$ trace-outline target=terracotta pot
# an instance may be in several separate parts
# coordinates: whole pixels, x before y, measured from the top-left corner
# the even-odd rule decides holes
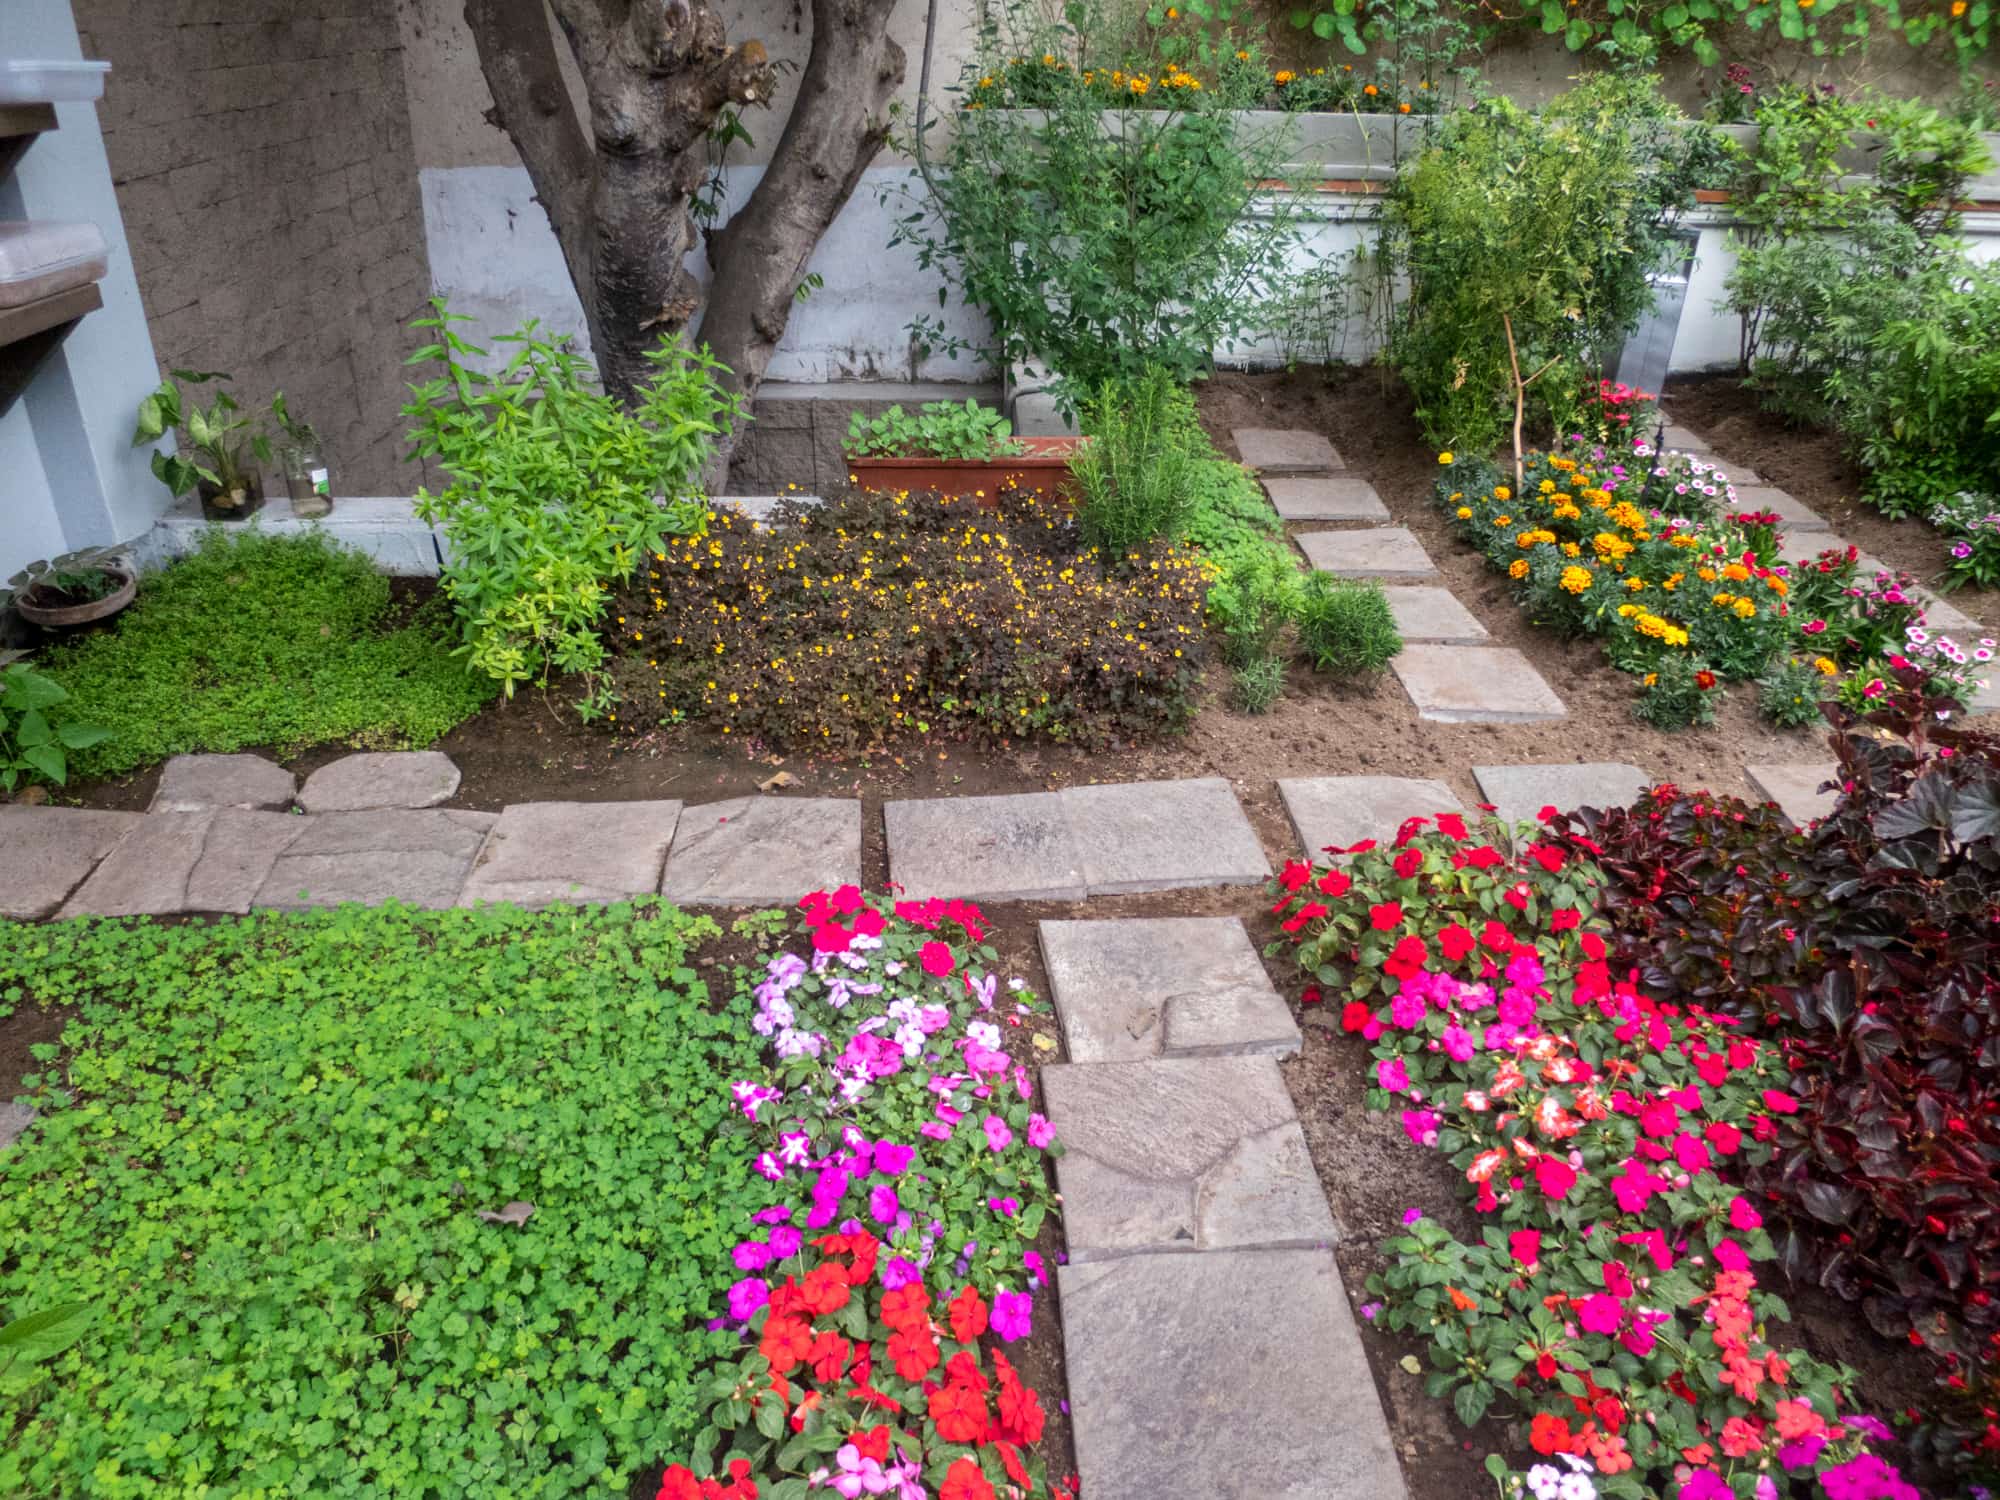
[[[1019,438],[1025,452],[986,460],[953,460],[928,457],[849,457],[848,466],[853,482],[870,491],[936,492],[946,497],[971,498],[984,509],[997,508],[999,492],[1005,485],[1073,498],[1069,461],[1082,439],[1071,436]]]
[[[204,519],[211,521],[240,521],[256,513],[264,504],[265,496],[261,476],[252,476],[246,480],[245,490],[231,492],[232,498],[226,500],[222,490],[203,481],[198,482],[197,488]]]
[[[16,597],[14,607],[23,619],[44,628],[55,629],[77,626],[108,618],[118,613],[131,603],[136,594],[137,578],[133,572],[124,568],[107,565],[100,570],[121,580],[119,586],[102,598],[71,605],[37,603],[37,595],[42,591],[40,585],[28,588]]]

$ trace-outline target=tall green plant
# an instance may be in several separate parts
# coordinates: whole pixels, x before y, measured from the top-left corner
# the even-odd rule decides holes
[[[1180,534],[1194,502],[1195,469],[1202,453],[1188,437],[1179,416],[1187,397],[1166,369],[1155,365],[1135,380],[1104,382],[1085,416],[1090,437],[1070,463],[1076,482],[1075,514],[1081,536],[1113,564],[1152,542]]]
[[[444,527],[452,548],[444,582],[465,633],[462,649],[474,669],[499,681],[509,696],[525,680],[545,686],[552,671],[578,675],[585,685],[577,710],[589,719],[613,706],[598,623],[611,593],[668,536],[700,531],[706,512],[699,479],[715,439],[740,417],[742,403],[716,379],[721,366],[707,353],[667,340],[649,355],[654,371],[629,409],[598,387],[594,367],[561,342],[541,338],[534,321],[496,341],[514,349],[503,368],[490,375],[473,363],[488,352],[459,338],[443,298],[432,298],[433,315],[413,322],[436,337],[408,361],[442,365],[441,373],[412,387],[413,457],[437,460],[451,481],[440,493],[417,490],[417,514]]]

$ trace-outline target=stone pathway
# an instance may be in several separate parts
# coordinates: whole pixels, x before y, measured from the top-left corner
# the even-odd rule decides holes
[[[1509,824],[1538,822],[1542,808],[1552,806],[1568,812],[1586,806],[1600,809],[1630,806],[1656,779],[1641,767],[1620,763],[1499,765],[1473,767],[1473,774],[1485,801],[1495,806],[1498,817]]]
[[[1057,1164],[1069,1258],[1059,1271],[1071,1416],[1083,1491],[1097,1500],[1148,1500],[1174,1495],[1400,1500],[1406,1491],[1332,1246],[1338,1235],[1274,1054],[1297,1050],[1300,1035],[1234,918],[1043,922],[1040,935],[1071,1061],[1042,1069],[1049,1115],[1066,1147]],[[1178,1005],[1197,996],[1202,1006],[1192,1057],[1177,1048]]]
[[[1818,789],[1838,776],[1837,762],[1764,764],[1745,766],[1745,776],[1764,799],[1777,805],[1782,813],[1795,825],[1802,828],[1832,812],[1838,800],[1838,793]]]

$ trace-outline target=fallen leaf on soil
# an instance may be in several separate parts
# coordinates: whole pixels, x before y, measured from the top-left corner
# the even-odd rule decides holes
[[[1055,1051],[1057,1045],[1054,1039],[1045,1035],[1038,1034],[1033,1037],[1033,1044],[1036,1049],[1042,1051]]]
[[[486,1222],[514,1225],[523,1225],[535,1211],[535,1206],[529,1202],[515,1200],[507,1203],[500,1211],[482,1210],[477,1211],[477,1217]]]
[[[1422,1374],[1423,1365],[1415,1356],[1406,1355],[1399,1362],[1402,1369],[1412,1375]]]
[[[785,771],[780,771],[758,784],[758,791],[766,793],[781,788],[797,785],[797,778]]]

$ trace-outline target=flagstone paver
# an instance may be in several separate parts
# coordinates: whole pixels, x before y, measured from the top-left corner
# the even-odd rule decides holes
[[[1070,1062],[1088,1063],[1227,1054],[1289,1056],[1301,1050],[1301,1034],[1239,920],[1232,917],[1174,917],[1040,922],[1039,942]]]
[[[1642,768],[1624,763],[1565,763],[1488,766],[1474,766],[1473,771],[1485,801],[1496,806],[1500,818],[1509,823],[1537,822],[1542,808],[1551,805],[1566,813],[1581,807],[1611,808],[1629,806],[1655,779]]]
[[[1789,820],[1801,827],[1833,811],[1838,801],[1838,793],[1818,791],[1820,785],[1837,777],[1838,765],[1834,762],[1817,763],[1767,764],[1745,766],[1746,777],[1763,800],[1775,802]]]
[[[1409,645],[1390,664],[1423,719],[1455,723],[1528,723],[1564,718],[1567,712],[1557,695],[1521,653],[1513,648]]]
[[[555,903],[613,902],[656,893],[683,804],[677,800],[615,802],[543,802],[507,805],[489,831],[457,898],[457,905],[505,901],[535,910]]]
[[[1391,514],[1373,487],[1364,479],[1339,475],[1267,476],[1262,484],[1279,516],[1287,520],[1314,520],[1388,523]]]
[[[1776,513],[1783,524],[1778,528],[1788,536],[1806,533],[1830,533],[1831,527],[1824,518],[1785,491],[1772,487],[1739,483],[1735,485],[1738,510]]]
[[[1084,884],[1091,895],[1152,891],[1187,887],[1262,883],[1272,873],[1261,845],[1226,779],[1214,777],[1065,788],[1058,794],[1081,865]]]
[[[1321,861],[1327,846],[1349,846],[1370,838],[1387,843],[1410,816],[1465,811],[1462,804],[1446,784],[1437,780],[1375,776],[1281,778],[1276,784],[1302,848],[1315,863]]]
[[[346,756],[310,773],[298,795],[299,805],[309,814],[390,808],[429,809],[451,798],[461,782],[457,768],[445,754],[434,751],[364,752]]]
[[[1981,638],[2000,635],[2000,631],[1973,618],[1946,599],[1924,591],[1923,600],[1926,626],[1949,635],[1959,646],[1970,651]]]
[[[1664,429],[1663,445],[1671,450],[1701,455],[1712,455],[1712,451],[1707,441],[1701,435],[1679,423],[1669,421]]]
[[[252,754],[187,754],[170,757],[163,766],[148,812],[156,813],[190,813],[220,808],[283,810],[292,806],[297,790],[297,777],[264,757]]]
[[[1405,527],[1375,527],[1363,529],[1303,533],[1294,538],[1312,566],[1343,577],[1407,580],[1433,579],[1437,570],[1419,540]]]
[[[144,814],[82,809],[9,805],[0,807],[0,917],[35,920],[52,915],[106,854],[146,819]]]
[[[37,1112],[30,1106],[14,1102],[0,1103],[0,1150],[4,1150],[18,1140],[35,1118]]]
[[[198,812],[151,814],[111,851],[62,908],[61,916],[120,916],[210,912],[246,913],[281,853],[306,829],[307,820],[296,815],[243,808],[221,808]]]
[[[1489,633],[1476,617],[1447,589],[1439,586],[1410,585],[1385,587],[1383,593],[1388,602],[1400,636],[1406,644],[1482,645],[1489,641]]]
[[[1221,1056],[1132,1062],[1059,1064],[1043,1068],[1041,1077],[1049,1115],[1065,1148],[1057,1163],[1068,1253],[1072,1263],[1142,1252],[1184,1252],[1222,1248],[1324,1246],[1337,1234],[1288,1091],[1272,1057]]]
[[[687,808],[681,814],[661,889],[667,899],[681,905],[789,906],[805,892],[861,883],[862,806],[858,799],[758,796]]]
[[[1221,1251],[1187,1255],[1146,1255],[1064,1266],[1059,1274],[1073,1432],[1084,1494],[1092,1500],[1145,1500],[1200,1496],[1253,1500],[1404,1500],[1406,1493],[1381,1406],[1330,1249]]]
[[[395,900],[426,909],[453,907],[490,828],[499,820],[497,814],[454,810],[379,809],[314,816],[279,857],[251,904],[259,909],[304,910],[352,902],[370,905]]]
[[[1087,894],[1079,854],[1060,798],[1052,792],[1000,796],[890,801],[883,808],[891,879],[911,898],[1035,899],[1076,900]]]
[[[1242,464],[1264,475],[1283,475],[1321,473],[1343,469],[1344,462],[1327,438],[1318,433],[1301,429],[1238,428],[1232,432]]]

